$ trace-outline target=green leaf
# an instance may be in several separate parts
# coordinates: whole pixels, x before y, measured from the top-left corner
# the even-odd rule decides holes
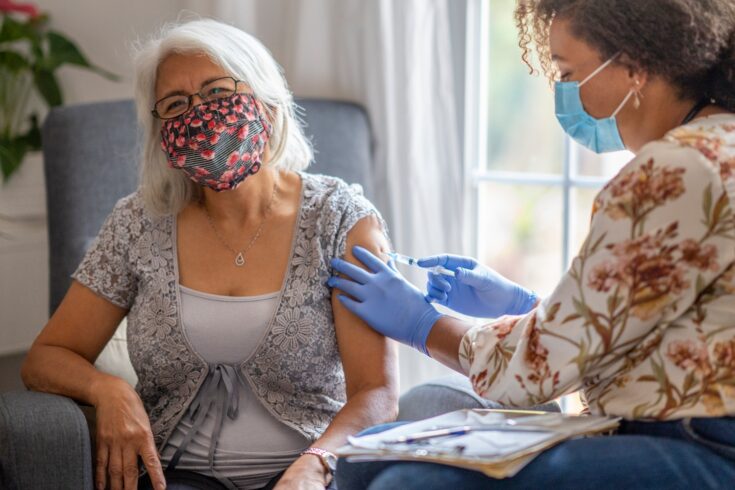
[[[711,209],[712,203],[712,193],[711,184],[709,184],[704,191],[703,204],[702,202],[705,219],[705,223],[709,223]]]
[[[654,360],[652,358],[651,363],[652,370],[655,377],[660,386],[663,387],[667,385],[668,381],[664,368]]]
[[[589,317],[586,305],[576,298],[573,298],[573,305],[575,310],[580,317],[582,317],[589,321]]]
[[[90,64],[82,54],[75,44],[61,34],[52,31],[47,34],[49,49],[49,63],[47,68],[52,71],[62,64],[72,64],[88,68],[92,68]]]
[[[37,88],[50,107],[58,106],[62,104],[63,102],[61,91],[55,76],[50,70],[40,69],[34,72],[34,80]]]
[[[0,66],[7,68],[11,72],[15,73],[28,68],[29,64],[28,60],[21,55],[13,51],[0,50]]]
[[[697,380],[696,381],[696,376],[694,372],[689,372],[685,378],[683,386],[683,392],[686,393],[694,386]]]
[[[47,67],[51,72],[63,64],[70,64],[89,69],[108,79],[115,80],[119,80],[118,76],[91,64],[82,53],[76,44],[61,34],[56,32],[50,31],[47,35],[49,46],[49,54],[46,63]]]
[[[7,182],[8,178],[19,168],[28,149],[26,141],[22,136],[17,138],[0,140],[0,170],[2,173],[4,182]]]
[[[725,193],[722,193],[716,204],[712,215],[711,226],[715,225],[720,221],[722,213],[726,210],[729,203],[729,199]]]
[[[23,39],[32,39],[36,37],[36,33],[30,24],[19,22],[9,16],[4,16],[2,26],[0,29],[0,43],[11,42]]]
[[[31,126],[27,132],[23,137],[25,140],[29,150],[40,150],[42,147],[41,131],[37,114],[32,114],[29,118],[31,122]]]
[[[607,301],[608,313],[612,316],[619,305],[620,305],[621,299],[620,295],[614,294],[610,296],[609,296]]]

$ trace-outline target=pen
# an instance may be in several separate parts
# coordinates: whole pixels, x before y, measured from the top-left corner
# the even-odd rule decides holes
[[[526,426],[518,425],[508,422],[494,425],[478,426],[460,426],[419,432],[404,436],[400,436],[392,440],[382,441],[385,444],[410,444],[419,441],[440,437],[449,437],[463,435],[473,432],[492,431],[536,432],[552,432],[554,429],[538,426]]]

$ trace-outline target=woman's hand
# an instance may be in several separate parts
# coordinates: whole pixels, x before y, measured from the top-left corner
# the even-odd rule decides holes
[[[136,489],[139,475],[138,458],[140,456],[148,472],[154,489],[165,489],[166,485],[159,457],[155,446],[148,416],[138,395],[132,387],[122,379],[110,376],[104,376],[97,382],[94,391],[94,404],[96,408],[96,462],[95,481],[98,489],[127,490]]]
[[[514,315],[525,314],[533,308],[537,301],[536,295],[504,277],[493,270],[479,263],[473,258],[454,255],[438,255],[417,260],[420,267],[441,266],[455,272],[454,278],[432,272],[428,274],[427,292],[430,300],[463,314],[475,317],[494,318],[506,315]]]
[[[274,490],[324,490],[329,483],[326,479],[332,477],[327,477],[323,466],[319,458],[313,455],[304,455],[295,461],[286,471],[276,485]]]
[[[367,267],[367,271],[340,259],[333,259],[331,263],[334,269],[349,278],[331,277],[327,284],[351,296],[339,295],[339,299],[345,307],[383,335],[407,344],[426,354],[426,340],[433,325],[441,316],[420,291],[405,279],[394,267],[393,263],[387,264],[364,248],[357,246],[352,248],[354,257]]]

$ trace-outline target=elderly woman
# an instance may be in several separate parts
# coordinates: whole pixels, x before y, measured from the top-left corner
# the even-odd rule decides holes
[[[138,456],[148,471],[140,483],[157,488],[233,488],[318,489],[328,485],[335,460],[331,452],[344,443],[347,435],[395,416],[397,408],[396,356],[391,344],[338,303],[327,285],[332,257],[354,260],[348,250],[359,244],[377,253],[388,248],[381,217],[358,189],[335,178],[301,173],[313,156],[294,113],[292,98],[277,64],[258,40],[235,28],[209,19],[170,26],[140,49],[136,59],[136,100],[144,139],[140,189],[118,201],[74,275],[68,294],[34,343],[23,368],[23,380],[29,388],[68,396],[96,407],[96,481],[98,488],[135,489],[139,482]],[[92,364],[123,318],[127,316],[129,354],[139,380],[135,390],[124,381],[96,370]]]
[[[448,279],[431,274],[428,297],[459,312],[480,317],[510,315],[478,328],[437,312],[417,289],[367,251],[356,249],[358,257],[373,270],[369,273],[337,259],[335,268],[355,279],[333,278],[330,283],[344,291],[343,302],[380,332],[413,345],[469,377],[479,395],[514,406],[539,403],[582,389],[592,412],[625,418],[616,436],[570,440],[541,455],[511,479],[491,480],[480,473],[436,465],[339,463],[340,490],[396,488],[406,489],[625,488],[731,488],[735,487],[735,138],[735,4],[730,0],[520,0],[515,14],[526,59],[530,40],[535,40],[543,67],[555,82],[556,115],[564,130],[579,143],[599,153],[627,148],[636,155],[596,196],[587,240],[551,295],[539,302],[535,295],[468,257],[440,256],[419,261],[424,266],[441,265],[457,272]]]

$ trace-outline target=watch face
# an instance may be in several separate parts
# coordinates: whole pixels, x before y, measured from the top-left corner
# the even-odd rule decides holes
[[[337,460],[338,458],[333,454],[329,453],[331,454],[328,454],[324,455],[323,459],[324,461],[332,472],[336,472]]]

